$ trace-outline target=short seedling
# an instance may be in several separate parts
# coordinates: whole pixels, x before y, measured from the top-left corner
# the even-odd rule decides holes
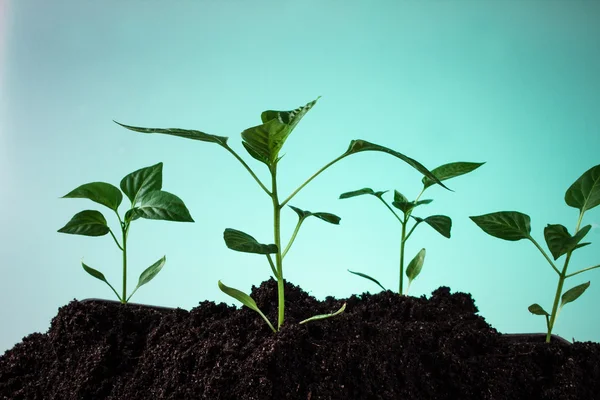
[[[427,176],[422,177],[423,188],[414,201],[410,201],[402,194],[395,190],[392,205],[403,213],[402,219],[382,197],[388,191],[375,191],[370,188],[366,188],[341,194],[339,199],[344,199],[367,194],[374,196],[380,200],[401,224],[399,280],[398,294],[408,294],[411,282],[420,274],[426,253],[425,247],[421,249],[408,265],[406,272],[408,283],[405,293],[403,293],[403,282],[405,247],[405,243],[420,223],[425,222],[446,238],[450,238],[452,221],[449,217],[442,215],[434,215],[423,219],[412,215],[413,210],[418,206],[430,203],[434,200],[429,199],[419,200],[427,188],[436,183]],[[455,162],[440,166],[431,171],[441,182],[473,171],[485,163]],[[349,272],[372,281],[385,290],[379,281],[370,276],[363,273],[348,270]],[[410,216],[416,221],[407,233]]]
[[[118,212],[118,208],[123,198],[121,191],[113,185],[102,182],[93,182],[82,185],[67,194],[62,198],[85,198],[105,206],[114,211],[119,221],[123,241],[119,243],[112,230],[108,227],[106,219],[101,212],[94,210],[85,210],[78,213],[63,227],[57,232],[89,236],[102,236],[110,233],[116,244],[122,252],[123,268],[123,275],[122,294],[120,295],[106,279],[103,273],[82,263],[83,269],[92,276],[104,282],[113,290],[120,302],[125,304],[141,286],[152,280],[162,269],[166,260],[164,256],[141,273],[136,288],[127,298],[127,239],[131,223],[139,218],[185,222],[194,222],[189,212],[181,199],[170,193],[162,190],[162,162],[152,166],[140,169],[124,177],[120,183],[121,190],[131,201],[130,207],[122,219]]]
[[[273,218],[274,244],[262,244],[246,233],[233,229],[226,229],[223,234],[226,245],[231,249],[238,251],[265,255],[278,284],[278,321],[276,329],[248,295],[236,289],[228,287],[219,281],[219,287],[222,291],[258,313],[275,333],[284,322],[284,286],[283,259],[288,252],[296,236],[301,225],[306,218],[313,216],[332,224],[338,224],[340,218],[332,214],[319,212],[314,213],[290,206],[293,211],[298,215],[299,219],[293,234],[286,246],[282,247],[281,232],[281,210],[295,195],[320,174],[332,165],[350,155],[365,151],[376,151],[388,153],[404,161],[436,183],[443,185],[430,171],[416,161],[391,149],[361,140],[352,140],[349,147],[344,153],[327,164],[311,176],[285,199],[281,201],[278,191],[277,166],[282,157],[279,153],[286,140],[298,123],[316,103],[317,99],[292,111],[266,111],[261,114],[262,124],[245,130],[241,133],[243,146],[251,157],[266,165],[271,177],[271,189],[269,190],[246,163],[227,143],[228,137],[211,135],[195,130],[144,128],[118,124],[128,129],[144,133],[162,133],[216,144],[222,147],[234,156],[250,174],[270,199],[273,207]],[[333,316],[342,311],[341,309],[335,313],[316,316],[302,322]],[[314,146],[321,145],[315,141]],[[273,253],[275,260],[271,257]]]
[[[573,301],[583,294],[590,285],[589,281],[574,287],[562,293],[565,280],[580,273],[600,267],[600,265],[585,268],[573,273],[567,274],[567,270],[574,250],[590,244],[589,242],[580,243],[590,230],[592,225],[587,225],[580,229],[584,213],[600,204],[600,164],[587,171],[570,186],[565,195],[565,202],[569,206],[579,209],[579,215],[573,237],[569,233],[567,228],[559,224],[548,224],[544,230],[545,241],[555,261],[562,256],[566,255],[563,267],[560,271],[547,254],[531,235],[530,219],[528,215],[514,211],[505,211],[470,217],[482,230],[492,236],[509,241],[517,241],[523,239],[528,239],[535,245],[558,275],[558,284],[551,313],[547,312],[537,303],[531,305],[527,308],[533,314],[545,316],[547,328],[546,342],[550,342],[552,332],[557,316],[564,305]]]

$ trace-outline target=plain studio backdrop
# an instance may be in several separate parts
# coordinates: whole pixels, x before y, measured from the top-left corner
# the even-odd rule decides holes
[[[113,230],[120,232],[114,213],[88,200],[59,198],[83,183],[101,181],[118,185],[122,177],[136,169],[164,162],[163,188],[184,199],[196,223],[135,220],[129,233],[129,291],[142,270],[166,254],[165,269],[131,299],[135,302],[189,309],[204,300],[235,303],[217,288],[217,280],[247,292],[271,275],[265,257],[227,250],[222,237],[224,228],[240,229],[265,243],[273,242],[271,201],[233,157],[216,144],[131,132],[111,122],[148,127],[196,129],[229,138],[229,143],[265,181],[268,177],[266,167],[248,156],[241,144],[240,131],[259,124],[262,110],[290,110],[322,96],[286,141],[279,171],[280,192],[284,198],[316,171],[344,152],[352,139],[363,139],[398,150],[431,168],[453,161],[487,162],[473,173],[446,182],[453,193],[435,185],[424,193],[435,201],[414,211],[420,217],[443,213],[454,220],[450,240],[423,224],[406,243],[407,262],[424,246],[428,251],[421,275],[412,283],[409,295],[428,296],[441,285],[472,294],[483,317],[501,332],[545,332],[545,318],[530,314],[526,307],[537,302],[550,311],[558,278],[538,250],[529,241],[509,242],[488,236],[467,217],[498,211],[519,211],[532,216],[532,234],[544,247],[543,228],[553,222],[574,231],[579,211],[564,204],[565,191],[583,172],[600,163],[600,1],[312,1],[2,0],[0,12],[0,350],[9,349],[31,332],[45,332],[59,307],[77,298],[115,298],[108,286],[84,273],[81,261],[103,272],[115,288],[121,285],[121,253],[110,236],[88,237],[56,233],[75,213],[89,208],[103,212]],[[313,218],[306,221],[284,263],[285,278],[322,300],[327,295],[342,297],[381,290],[371,282],[347,273],[347,268],[375,276],[386,288],[398,289],[400,224],[373,196],[339,200],[340,193],[370,186],[375,190],[398,190],[412,200],[421,191],[420,174],[403,162],[383,153],[356,154],[334,165],[305,188],[290,204],[306,210],[330,212],[342,217],[339,227]],[[600,269],[568,279],[565,289],[591,280],[590,289],[560,313],[554,332],[569,340],[600,341]],[[586,239],[593,244],[575,252],[570,272],[600,263],[600,207],[587,212],[583,223],[594,225]],[[283,210],[283,238],[286,243],[298,218],[290,208]]]

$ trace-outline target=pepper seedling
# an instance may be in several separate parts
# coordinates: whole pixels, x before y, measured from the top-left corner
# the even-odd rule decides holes
[[[544,230],[544,237],[554,261],[565,255],[563,267],[560,271],[553,261],[531,235],[531,221],[528,215],[514,211],[504,211],[470,217],[483,231],[490,235],[507,241],[530,240],[543,255],[558,276],[558,282],[551,313],[546,312],[537,302],[527,308],[532,314],[544,316],[546,320],[547,331],[546,342],[550,342],[552,333],[556,320],[563,306],[579,298],[590,285],[589,281],[571,288],[563,293],[563,287],[566,279],[587,271],[600,267],[600,265],[585,268],[573,273],[567,274],[567,270],[574,250],[589,245],[589,242],[580,243],[591,229],[591,224],[580,228],[583,219],[584,213],[600,204],[600,164],[588,170],[575,181],[565,193],[565,202],[569,206],[579,209],[579,215],[573,236],[562,224],[548,224]]]
[[[267,167],[271,178],[271,185],[270,189],[261,181],[250,167],[227,143],[228,137],[212,135],[197,130],[150,128],[137,127],[116,123],[130,130],[143,133],[161,133],[206,142],[214,143],[222,147],[236,158],[248,172],[270,199],[273,209],[273,230],[274,244],[262,244],[248,234],[238,230],[228,228],[224,232],[225,244],[232,250],[265,255],[278,284],[278,320],[276,329],[259,309],[252,298],[239,290],[231,288],[219,282],[219,287],[222,291],[258,313],[275,333],[284,322],[285,308],[284,278],[283,261],[293,242],[301,225],[310,215],[333,224],[339,224],[340,218],[332,214],[319,212],[314,213],[291,206],[289,207],[298,215],[299,219],[293,234],[286,246],[282,247],[281,228],[281,213],[284,207],[309,183],[333,164],[351,155],[366,151],[375,151],[387,153],[404,161],[436,183],[445,187],[436,176],[417,161],[398,152],[385,147],[362,140],[352,140],[347,150],[342,154],[324,166],[311,176],[287,197],[281,201],[278,189],[277,169],[279,161],[283,158],[279,154],[286,140],[300,121],[317,102],[318,98],[302,106],[290,111],[264,111],[261,115],[262,124],[244,130],[241,134],[243,146],[250,156]],[[320,319],[338,314],[339,310],[335,313],[316,316]],[[320,144],[315,142],[315,146]]]
[[[121,303],[126,304],[136,291],[143,285],[149,282],[160,272],[166,261],[165,255],[141,273],[136,287],[127,298],[127,241],[131,223],[139,218],[185,222],[194,222],[188,210],[181,199],[173,194],[162,190],[162,162],[152,166],[140,169],[129,174],[122,179],[120,183],[121,190],[111,184],[103,182],[93,182],[82,185],[67,194],[62,198],[85,198],[107,207],[115,212],[119,221],[122,237],[120,244],[101,212],[94,210],[85,210],[78,213],[64,226],[57,232],[89,236],[103,236],[110,233],[116,244],[122,252],[122,295],[118,293],[101,272],[89,266],[82,262],[83,269],[92,276],[106,283],[113,291]],[[123,198],[122,191],[129,199],[131,204],[123,219],[119,216],[118,210]]]
[[[375,191],[369,188],[346,192],[340,195],[339,199],[345,199],[367,194],[375,197],[380,200],[401,224],[400,256],[399,273],[399,294],[407,294],[411,283],[421,272],[426,254],[426,249],[422,248],[410,262],[405,270],[408,281],[406,292],[403,292],[403,284],[405,249],[406,242],[418,225],[424,222],[430,226],[446,238],[450,238],[452,222],[450,217],[443,215],[434,215],[423,219],[412,215],[413,210],[419,206],[431,203],[434,200],[428,199],[420,200],[425,190],[437,183],[427,176],[422,177],[423,188],[414,201],[409,201],[400,191],[395,190],[392,205],[403,213],[401,218],[384,199],[383,195],[388,191]],[[439,166],[430,172],[440,181],[446,180],[469,173],[484,164],[471,162],[454,162]],[[351,273],[374,282],[385,291],[386,290],[377,279],[363,273],[347,270]],[[409,231],[408,224],[411,217],[416,221]]]

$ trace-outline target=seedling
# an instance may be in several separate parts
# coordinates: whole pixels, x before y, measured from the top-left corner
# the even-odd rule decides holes
[[[395,190],[392,205],[403,213],[401,218],[382,197],[388,191],[375,191],[370,188],[365,188],[341,194],[339,199],[344,199],[367,194],[375,197],[380,200],[401,224],[399,279],[399,285],[398,294],[407,294],[411,283],[421,272],[427,250],[423,247],[410,262],[406,270],[406,275],[408,279],[408,284],[405,293],[403,293],[403,283],[405,248],[405,243],[418,225],[424,222],[430,226],[446,238],[450,238],[452,222],[448,216],[440,215],[434,215],[423,219],[412,215],[413,210],[418,206],[432,203],[432,199],[419,200],[426,189],[437,183],[426,175],[422,178],[423,188],[414,201],[409,201],[400,191]],[[455,162],[442,165],[431,171],[440,181],[447,180],[471,172],[485,163],[461,162]],[[372,281],[384,290],[386,290],[379,281],[370,276],[363,273],[347,270],[351,273]],[[408,231],[408,224],[411,216],[415,221],[414,225]]]
[[[100,182],[93,182],[82,185],[67,194],[62,198],[85,198],[105,206],[115,212],[119,221],[123,241],[120,244],[113,232],[109,227],[105,218],[101,212],[94,210],[85,210],[78,213],[64,226],[57,232],[89,236],[103,236],[110,233],[116,244],[122,252],[123,270],[122,294],[120,295],[106,279],[104,274],[82,262],[83,269],[92,276],[106,283],[113,291],[121,303],[125,304],[141,286],[149,282],[160,272],[166,261],[165,255],[141,273],[136,287],[127,298],[127,240],[131,223],[139,218],[185,222],[194,222],[188,210],[181,199],[170,193],[162,190],[162,162],[152,166],[140,169],[124,177],[119,184],[121,189],[131,202],[130,207],[122,219],[118,212],[118,208],[123,198],[121,191],[116,187],[108,183]]]
[[[231,250],[265,255],[278,284],[278,317],[277,330],[259,309],[252,298],[239,290],[231,288],[219,282],[219,286],[222,291],[258,313],[275,333],[284,322],[285,308],[283,261],[291,246],[302,224],[307,218],[312,216],[333,224],[338,224],[341,218],[329,213],[306,211],[296,207],[290,206],[299,218],[294,232],[286,246],[282,247],[281,230],[281,213],[283,208],[309,183],[333,164],[351,155],[366,151],[377,151],[387,153],[404,161],[436,183],[446,187],[430,171],[417,161],[391,149],[362,140],[352,140],[347,150],[338,157],[324,166],[311,176],[287,197],[282,201],[278,190],[277,169],[279,161],[283,158],[279,154],[286,140],[296,126],[305,115],[317,103],[317,99],[292,111],[264,111],[261,115],[262,124],[245,130],[241,133],[242,144],[251,157],[268,167],[271,178],[271,186],[269,190],[248,165],[227,143],[228,137],[211,135],[196,130],[144,128],[118,124],[130,130],[145,133],[160,133],[217,144],[234,156],[250,174],[270,199],[273,209],[273,230],[274,244],[262,244],[249,234],[229,228],[224,231],[224,241]],[[341,309],[337,313],[315,316],[316,319],[330,317],[338,313]],[[315,141],[314,147],[320,144]]]
[[[570,186],[565,195],[565,202],[569,206],[579,209],[579,215],[573,237],[569,233],[567,228],[559,224],[548,224],[544,230],[544,237],[554,261],[565,255],[563,267],[560,271],[547,254],[531,235],[530,219],[528,215],[514,211],[505,211],[470,217],[482,230],[492,236],[509,241],[517,241],[523,239],[528,239],[535,245],[558,275],[558,283],[551,314],[544,310],[539,304],[535,303],[529,306],[527,310],[536,315],[540,315],[546,318],[547,331],[546,342],[550,342],[552,331],[557,317],[564,305],[573,301],[580,297],[590,285],[589,281],[572,288],[563,293],[563,286],[566,279],[586,271],[600,267],[600,265],[585,268],[573,273],[567,274],[567,270],[574,250],[590,244],[589,242],[580,243],[590,230],[592,225],[587,225],[580,229],[584,213],[600,204],[600,164],[587,171]]]

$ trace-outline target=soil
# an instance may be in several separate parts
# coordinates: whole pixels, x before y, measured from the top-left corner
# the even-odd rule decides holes
[[[471,295],[463,293],[450,293],[449,287],[439,287],[430,298],[408,297],[386,292],[319,301],[296,286],[286,282],[286,322],[275,335],[254,311],[205,301],[190,311],[165,309],[98,301],[74,301],[60,308],[47,333],[33,333],[0,357],[0,399],[115,399],[211,399],[256,399],[340,400],[397,399],[589,400],[600,399],[600,344],[591,342],[566,343],[555,340],[548,344],[538,340],[513,340],[499,333],[480,317]],[[276,281],[270,280],[252,289],[251,296],[271,321],[276,321],[277,308]],[[332,312],[340,308],[346,302],[346,311],[339,316],[302,325],[297,323],[313,315]]]

